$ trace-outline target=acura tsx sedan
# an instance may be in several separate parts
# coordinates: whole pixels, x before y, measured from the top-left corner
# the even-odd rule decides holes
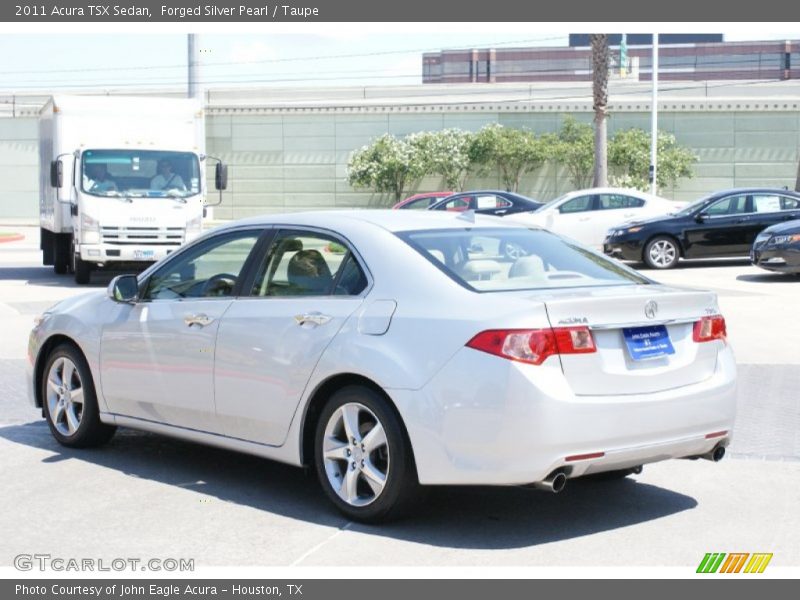
[[[115,277],[107,290],[69,298],[39,316],[29,342],[30,395],[59,443],[73,448],[96,446],[108,440],[120,425],[245,452],[299,466],[313,466],[326,496],[351,519],[373,522],[396,517],[411,507],[421,485],[463,484],[528,485],[557,492],[571,479],[598,473],[617,478],[640,471],[642,464],[673,458],[721,458],[731,438],[735,408],[735,363],[714,293],[661,286],[626,266],[551,233],[492,217],[423,211],[345,211],[272,216],[236,222],[213,230],[140,274]]]

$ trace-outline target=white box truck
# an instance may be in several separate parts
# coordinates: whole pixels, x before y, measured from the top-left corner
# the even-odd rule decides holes
[[[88,283],[91,271],[99,265],[120,268],[141,267],[160,259],[200,234],[205,206],[205,135],[204,112],[196,100],[142,97],[80,96],[52,96],[40,111],[39,128],[41,246],[44,265],[53,265],[56,274],[73,271],[77,283]],[[215,187],[221,191],[227,184],[227,168],[218,160],[215,173]]]

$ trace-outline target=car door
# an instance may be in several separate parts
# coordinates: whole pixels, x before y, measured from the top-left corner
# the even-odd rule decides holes
[[[686,258],[719,257],[745,255],[749,252],[749,231],[753,226],[752,199],[746,194],[735,194],[716,201],[695,215],[694,220],[688,223],[685,230],[686,244]]]
[[[239,276],[264,229],[251,229],[225,233],[209,238],[177,254],[149,277],[143,287],[140,300],[134,304],[116,304],[117,316],[103,328],[101,344],[100,379],[103,393],[111,413],[205,431],[220,432],[216,419],[213,379],[214,348],[220,320],[230,306],[239,285]]]
[[[596,214],[596,195],[583,195],[568,199],[547,216],[545,227],[555,232],[585,244],[591,244],[594,237],[592,231],[594,226],[592,219]]]
[[[596,247],[601,247],[609,229],[635,218],[645,205],[645,200],[624,194],[614,193],[616,194],[597,194],[597,210],[593,213],[590,228],[591,238],[587,243]]]
[[[278,232],[256,268],[248,293],[234,301],[222,320],[217,337],[214,385],[217,413],[226,435],[269,445],[282,445],[307,382],[322,354],[353,312],[361,305],[368,286],[367,272],[346,241],[326,232],[302,229],[283,229]]]

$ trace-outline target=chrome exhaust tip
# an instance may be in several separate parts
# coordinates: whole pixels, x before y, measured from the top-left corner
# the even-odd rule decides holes
[[[567,478],[564,472],[559,471],[552,474],[542,481],[534,483],[532,487],[553,493],[559,493],[564,489],[567,481]]]
[[[722,460],[726,454],[726,450],[724,446],[718,444],[714,449],[707,453],[699,456],[700,458],[714,462],[718,462]]]

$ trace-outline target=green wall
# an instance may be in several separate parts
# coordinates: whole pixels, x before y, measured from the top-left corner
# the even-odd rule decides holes
[[[207,117],[207,152],[230,163],[230,183],[222,205],[214,210],[215,219],[237,218],[268,212],[314,209],[387,206],[393,201],[389,197],[351,189],[345,181],[348,154],[385,132],[401,135],[418,131],[454,127],[475,131],[491,121],[514,127],[527,127],[539,133],[557,131],[563,117],[557,112],[506,112],[488,111],[477,114],[450,112],[335,114],[283,114],[269,115],[213,113]],[[664,196],[689,201],[712,191],[737,186],[794,186],[800,145],[800,111],[741,111],[661,112],[658,127],[675,134],[680,143],[693,149],[699,156],[694,178],[680,181],[675,190],[662,190]],[[35,118],[0,118],[0,172],[4,186],[4,197],[0,204],[0,217],[29,218],[37,216],[37,127]],[[524,180],[520,191],[546,201],[572,188],[565,173],[551,164]],[[649,113],[624,111],[610,116],[609,133],[629,127],[649,128]],[[469,179],[469,188],[500,187],[497,177]],[[440,189],[440,181],[430,177],[420,183],[419,190]],[[591,122],[591,113],[576,113],[578,120]]]

